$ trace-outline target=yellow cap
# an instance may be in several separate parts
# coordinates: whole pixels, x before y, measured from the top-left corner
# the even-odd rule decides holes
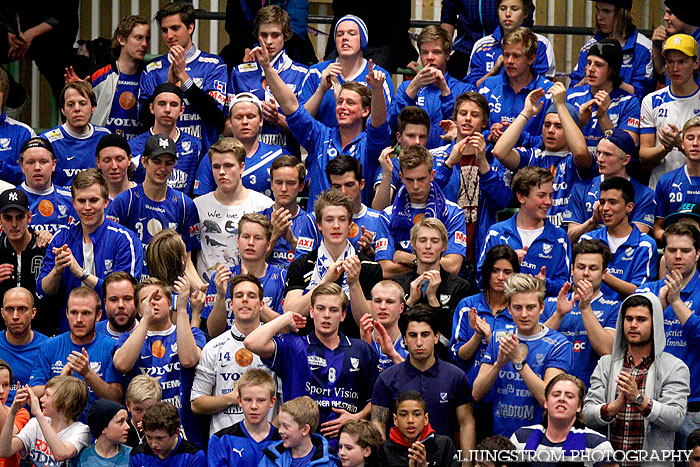
[[[676,50],[690,57],[699,57],[699,46],[697,41],[692,36],[685,34],[677,34],[668,38],[665,42],[662,53],[664,56],[667,51]]]

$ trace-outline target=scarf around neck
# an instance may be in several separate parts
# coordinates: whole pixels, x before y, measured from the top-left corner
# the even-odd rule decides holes
[[[356,256],[356,251],[349,241],[346,241],[346,245],[345,248],[338,258],[338,259],[334,261],[325,244],[326,243],[322,241],[318,251],[317,259],[313,269],[311,279],[307,289],[308,290],[320,284],[323,278],[333,264],[337,261],[343,260],[352,256]],[[345,293],[349,295],[349,288],[347,282],[347,275],[343,271],[342,276],[343,280],[342,284],[342,288]]]

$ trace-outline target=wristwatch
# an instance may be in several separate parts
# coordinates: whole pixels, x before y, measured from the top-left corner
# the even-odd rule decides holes
[[[633,405],[639,406],[643,403],[644,399],[644,395],[641,393],[639,393],[632,402]]]
[[[515,361],[517,362],[513,362],[513,365],[516,370],[518,372],[522,370],[524,366],[524,361]]]
[[[83,268],[81,277],[78,279],[82,282],[83,282],[89,277],[90,273],[85,269],[84,270]]]

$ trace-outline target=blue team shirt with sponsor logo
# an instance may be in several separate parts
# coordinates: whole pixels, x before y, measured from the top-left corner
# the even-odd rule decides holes
[[[133,368],[125,374],[124,388],[128,385],[135,376],[143,374],[156,378],[160,383],[162,390],[162,400],[173,404],[180,412],[182,423],[188,438],[192,440],[192,434],[196,438],[196,431],[195,426],[200,423],[191,411],[190,394],[196,368],[182,368],[178,354],[176,325],[172,325],[167,331],[148,331],[142,348]],[[125,332],[115,344],[112,338],[104,337],[110,341],[112,354],[122,347],[132,332]],[[201,349],[206,343],[205,335],[200,329],[192,327],[192,332],[197,346]]]
[[[200,140],[188,134],[183,131],[179,131],[178,137],[175,141],[177,153],[177,159],[172,173],[168,180],[168,186],[184,193],[189,196],[192,192],[195,179],[194,175],[197,169],[201,154],[201,144]],[[153,134],[152,129],[135,137],[128,142],[132,152],[132,160],[136,167],[132,180],[136,183],[142,183],[145,178],[145,169],[142,163],[142,155],[147,141]]]
[[[691,177],[688,173],[686,164],[681,167],[671,171],[661,176],[655,188],[656,214],[656,218],[664,218],[669,215],[679,211],[685,203],[700,203],[700,177]]]
[[[282,314],[282,304],[284,296],[287,269],[282,269],[268,264],[267,269],[264,276],[259,279],[264,291],[263,303],[276,312]],[[207,291],[205,304],[201,317],[207,320],[212,310],[217,295],[215,281],[216,273],[215,271],[210,280]],[[229,329],[233,325],[234,317],[231,305],[231,289],[230,284],[227,287],[225,304],[227,312],[227,325]],[[233,277],[241,274],[241,266],[240,264],[230,268]]]
[[[223,60],[216,55],[195,49],[193,56],[187,59],[186,72],[195,85],[215,100],[220,110],[223,110],[226,99],[226,88],[228,80],[227,67]],[[210,122],[203,122],[201,117],[197,111],[193,109],[189,102],[185,97],[184,102],[184,113],[179,117],[177,125],[182,130],[201,140],[203,152],[207,151],[210,146],[218,139],[217,124]],[[152,97],[156,86],[166,82],[171,64],[169,54],[165,54],[148,63],[140,78],[139,106],[147,105]]]
[[[573,349],[573,363],[571,374],[581,379],[585,383],[586,388],[590,388],[590,379],[600,357],[594,350],[582,319],[578,300],[571,311],[564,316],[558,330],[562,334],[569,340]],[[591,308],[603,329],[615,331],[616,327],[619,308],[620,303],[616,300],[607,299],[603,293],[599,293],[591,302]],[[545,300],[545,308],[540,319],[542,323],[549,319],[556,311],[557,297],[550,297]],[[567,299],[572,300],[573,293],[568,293]]]
[[[487,345],[486,338],[482,337],[480,344],[473,358],[467,361],[458,356],[459,349],[471,339],[475,332],[469,322],[469,312],[472,307],[476,309],[478,316],[486,320],[492,331],[492,338],[499,338],[499,332],[515,332],[516,327],[507,307],[494,315],[487,302],[483,292],[463,299],[458,304],[453,317],[452,335],[450,341],[449,347],[451,359],[456,365],[465,370],[470,385],[472,385],[478,374]]]
[[[137,100],[139,92],[139,82],[141,73],[130,75],[125,73],[119,72],[109,115],[103,125],[111,132],[122,135],[127,141],[143,132],[143,128],[139,122]],[[110,64],[97,71],[92,75],[92,82],[93,88],[96,88],[106,81],[115,70]]]
[[[296,248],[292,251],[292,247],[283,236],[278,239],[268,260],[268,264],[281,268],[286,270],[294,259],[306,254],[317,248],[320,238],[314,217],[299,207],[297,213],[292,219],[291,229],[294,236],[297,240]],[[270,220],[275,206],[272,206],[260,212]]]
[[[547,91],[554,84],[542,75],[535,75],[532,81],[515,95],[513,89],[507,81],[507,75],[503,73],[486,79],[482,84],[478,92],[486,97],[489,104],[489,128],[495,123],[511,124],[522,110],[527,96],[530,92],[539,88]],[[540,136],[545,116],[544,112],[540,112],[529,120],[523,131],[523,136]],[[543,109],[548,109],[551,100],[544,98]]]
[[[543,409],[532,394],[520,375],[509,360],[501,369],[493,387],[494,391],[493,401],[494,417],[493,421],[494,435],[509,436],[519,428],[533,424],[542,419]],[[519,342],[527,347],[527,354],[524,361],[539,378],[543,379],[547,368],[557,368],[570,374],[573,366],[573,347],[564,335],[542,325],[542,330],[537,334],[530,336],[517,335]],[[494,365],[498,357],[499,347],[499,340],[491,338],[481,364]]]
[[[592,161],[588,169],[584,171],[579,171],[574,162],[573,156],[570,151],[552,152],[538,148],[516,147],[516,151],[520,156],[520,165],[518,169],[528,166],[535,166],[545,168],[554,174],[553,188],[553,201],[548,213],[548,218],[556,227],[561,227],[566,216],[566,211],[570,209],[569,204],[572,189],[576,185],[592,178],[595,174],[596,164]]]
[[[540,273],[542,267],[546,266],[546,296],[556,296],[561,288],[570,276],[571,252],[571,244],[565,231],[555,226],[548,219],[545,223],[543,232],[532,242],[525,255],[521,264],[521,272],[535,276]],[[523,249],[523,243],[516,225],[517,213],[514,216],[491,227],[487,236],[477,264],[477,276],[481,278],[481,270],[487,252],[496,245],[506,244],[515,250]]]
[[[114,345],[114,340],[97,332],[92,342],[82,345],[74,344],[70,336],[70,332],[65,332],[43,342],[40,351],[35,354],[33,370],[29,382],[29,386],[45,385],[52,377],[59,376],[67,362],[67,356],[75,351],[82,354],[83,347],[87,351],[90,362],[90,367],[103,381],[122,383],[123,379],[114,367],[112,361],[112,349]],[[88,408],[98,397],[88,384]],[[87,407],[81,416],[82,422],[86,420]],[[73,376],[83,379],[85,378],[73,371]]]
[[[302,106],[307,102],[316,91],[319,85],[323,71],[337,60],[329,60],[314,65],[310,67],[302,85],[302,89],[299,102]],[[336,110],[336,101],[333,89],[331,88],[326,91],[323,98],[315,118],[320,122],[329,127],[334,128],[338,126],[335,110]],[[383,89],[387,112],[390,108],[394,94],[394,88],[390,73],[375,63],[373,67],[375,71],[379,71],[384,74],[385,78]],[[369,62],[363,58],[363,65],[360,71],[354,77],[344,77],[338,74],[337,79],[341,85],[345,82],[353,81],[367,86],[366,80],[369,70]],[[365,179],[370,180],[367,176]],[[297,138],[303,144],[301,140]]]
[[[3,180],[14,185],[19,185],[25,177],[20,167],[19,162],[20,149],[26,141],[35,135],[34,129],[23,123],[9,117],[0,108],[0,172]]]
[[[577,184],[574,188],[569,202],[571,217],[564,217],[564,222],[573,222],[582,224],[592,216],[593,212],[593,205],[599,200],[600,192],[600,185],[604,176],[600,175],[591,180],[590,183]],[[652,227],[654,223],[654,214],[656,209],[654,191],[646,185],[643,185],[633,178],[629,178],[635,190],[634,203],[634,208],[629,217],[630,222],[638,223]],[[603,226],[602,220],[598,227]]]
[[[30,225],[37,230],[46,230],[52,233],[56,233],[59,229],[68,225],[71,219],[78,219],[77,213],[75,212],[70,191],[64,189],[53,185],[46,192],[36,192],[24,182],[17,187],[26,193],[29,201],[29,206],[32,213],[32,217]]]
[[[608,265],[607,272],[624,281],[632,283],[639,287],[649,281],[654,280],[658,277],[658,256],[657,245],[654,239],[640,231],[637,226],[633,224],[633,229],[626,241],[622,243],[612,255],[612,259]],[[598,239],[609,245],[607,226],[582,235],[580,239]],[[601,290],[606,297],[621,301],[625,298],[606,284],[602,282]]]
[[[101,138],[110,132],[106,128],[90,124],[90,130],[85,135],[77,135],[72,132],[64,124],[44,132],[40,136],[50,141],[54,150],[56,158],[56,168],[53,183],[58,186],[69,190],[75,175],[80,172],[96,166],[96,148]]]
[[[38,360],[38,355],[43,345],[49,338],[43,334],[35,331],[32,341],[24,345],[15,345],[8,342],[5,331],[0,332],[0,358],[8,363],[11,367],[14,378],[10,390],[12,391],[8,400],[10,404],[13,399],[15,391],[19,388],[29,383],[32,374]]]
[[[681,299],[693,313],[682,326],[670,305],[665,308],[663,313],[664,321],[666,344],[664,351],[669,353],[679,358],[690,368],[697,368],[700,363],[700,274],[696,271],[690,281],[680,293]],[[696,371],[691,371],[689,402],[700,401],[700,374]],[[665,286],[664,279],[650,282],[637,289],[634,293],[651,292],[659,297],[661,289]]]
[[[198,212],[193,201],[183,193],[168,187],[165,200],[158,202],[151,200],[145,195],[142,184],[139,185],[119,194],[108,206],[106,210],[106,216],[113,221],[125,226],[135,232],[140,239],[145,249],[155,234],[164,229],[173,229],[181,235],[188,251],[200,249],[199,233],[200,225]]]
[[[244,92],[248,92],[255,95],[261,102],[276,103],[261,69],[256,62],[245,62],[233,68],[231,74],[227,89],[227,109],[229,109],[235,95]],[[271,64],[289,89],[299,98],[304,80],[308,71],[307,67],[290,59],[284,50],[278,56],[271,60]],[[292,136],[287,134],[278,127],[264,120],[260,138],[262,142],[272,145],[281,146],[297,157],[301,156],[299,144]],[[278,107],[278,112],[282,111]]]
[[[290,153],[285,149],[277,146],[259,142],[258,148],[253,155],[245,158],[245,169],[241,178],[245,187],[263,194],[272,198],[270,174],[270,167],[276,158]],[[213,191],[217,188],[212,169],[211,162],[209,155],[205,155],[202,159],[197,170],[194,186],[194,195],[203,195]]]
[[[383,352],[379,343],[374,339],[371,346],[373,350],[376,354],[378,358],[378,363],[380,371],[383,371],[390,367],[394,365],[393,361]],[[394,343],[394,348],[400,356],[404,358],[404,360],[408,358],[408,352],[404,344],[403,336],[399,335],[399,336]]]
[[[307,394],[318,403],[320,415],[319,426],[325,422],[336,419],[338,415],[331,408],[338,408],[353,413],[359,412],[370,402],[378,371],[378,362],[377,357],[368,344],[358,339],[349,338],[340,332],[340,345],[332,350],[323,345],[313,331],[310,335],[283,334],[274,336],[275,350],[273,357],[262,361],[282,380],[282,390],[284,402]],[[329,441],[337,447],[337,439]]]
[[[619,88],[614,88],[610,93],[610,104],[607,113],[614,127],[630,131],[639,135],[640,119],[640,104],[638,99],[634,95],[630,94]],[[598,125],[598,119],[595,113],[596,106],[593,107],[594,112],[589,121],[581,130],[586,140],[587,145],[593,153],[598,143],[605,135]],[[574,105],[579,111],[581,106],[594,98],[590,87],[588,84],[571,88],[567,92],[567,103]]]

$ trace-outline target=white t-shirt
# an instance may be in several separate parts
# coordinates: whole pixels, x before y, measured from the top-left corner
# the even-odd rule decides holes
[[[542,234],[544,230],[544,226],[540,228],[533,230],[529,230],[517,228],[519,234],[522,241],[523,247],[530,247],[535,240]]]
[[[612,254],[614,255],[619,247],[626,242],[629,237],[629,235],[625,237],[619,238],[613,237],[608,234],[607,237],[609,247]]]
[[[239,257],[237,245],[238,233],[238,223],[243,214],[263,211],[274,204],[273,200],[261,193],[250,190],[248,198],[242,203],[234,206],[226,206],[217,201],[212,192],[194,199],[199,214],[201,230],[201,250],[197,257],[197,270],[201,277],[208,283],[215,271],[217,262],[232,267],[239,263]]]
[[[669,86],[644,96],[641,106],[640,134],[657,133],[661,128],[671,124],[677,128],[682,129],[686,121],[700,113],[700,88],[690,96],[680,97],[673,94]],[[655,189],[656,184],[662,175],[680,167],[686,163],[686,156],[678,149],[674,148],[660,163],[653,168],[650,176],[649,187]]]
[[[234,326],[222,334],[208,342],[202,350],[196,370],[191,392],[191,401],[203,396],[218,396],[232,392],[236,387],[241,376],[250,369],[255,368],[264,369],[274,377],[277,383],[278,393],[277,401],[281,401],[281,385],[274,373],[263,364],[259,356],[245,349],[243,343],[245,336]],[[210,436],[223,429],[243,420],[244,416],[241,407],[237,405],[233,405],[224,410],[211,416]],[[276,413],[276,410],[269,410],[268,419],[271,423]]]
[[[54,467],[67,466],[70,461],[57,462],[54,457],[47,443],[43,433],[36,418],[32,418],[16,436],[22,441],[24,447],[20,454],[24,458],[28,455],[35,467]],[[76,421],[56,434],[62,441],[71,443],[77,450],[76,454],[89,445],[91,440],[89,427],[82,423]]]
[[[83,254],[84,260],[83,269],[90,273],[94,275],[95,273],[94,251],[94,247],[93,243],[87,243],[83,242]]]

